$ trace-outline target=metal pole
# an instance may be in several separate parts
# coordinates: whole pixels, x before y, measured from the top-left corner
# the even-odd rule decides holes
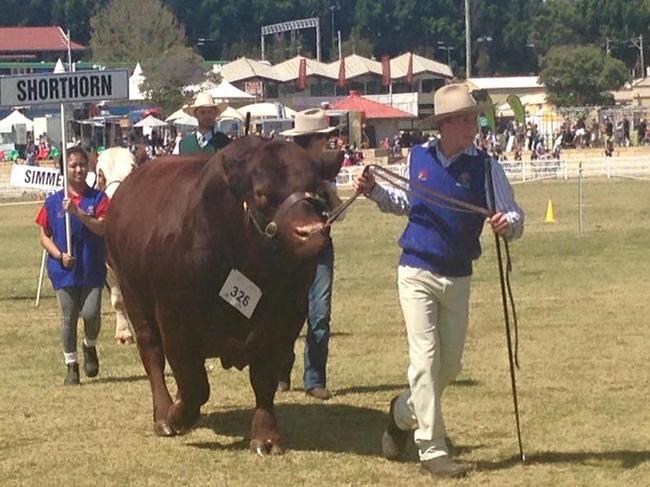
[[[341,34],[341,30],[337,31],[338,39],[338,54],[339,60],[342,59],[342,49]]]
[[[470,13],[470,0],[465,0],[465,20],[466,60],[466,77],[468,80],[471,76],[471,50]]]
[[[641,53],[641,78],[645,78],[645,63],[643,55],[643,34],[639,34],[639,41]]]
[[[68,29],[67,34],[67,44],[68,64],[68,71],[71,72],[73,71],[72,62],[71,50],[70,37],[70,32]]]
[[[264,61],[265,59],[265,42],[264,35],[262,32],[261,37],[261,60]]]
[[[331,22],[332,44],[331,48],[332,50],[332,54],[335,50],[335,40],[334,19],[334,12],[335,6],[330,6],[331,16]]]
[[[67,158],[67,145],[66,130],[65,107],[63,103],[60,106],[62,149],[61,147],[63,176],[63,183],[64,197],[68,198],[69,195],[68,190],[68,181]],[[72,255],[71,229],[70,222],[70,216],[67,211],[64,216],[65,220],[66,240],[66,249],[68,254]]]
[[[578,224],[579,222],[579,237],[582,237],[583,233],[583,177],[582,160],[579,164],[579,219]]]
[[[44,248],[42,258],[39,275],[37,292],[35,302],[35,307],[39,306],[41,292],[45,266],[46,260],[47,252]]]
[[[317,54],[316,52],[317,57],[317,61],[321,62],[321,41],[320,26],[320,22],[319,20],[316,24],[316,48]]]

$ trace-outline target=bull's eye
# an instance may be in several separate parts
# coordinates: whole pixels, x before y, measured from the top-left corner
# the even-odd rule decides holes
[[[268,204],[268,198],[262,190],[258,189],[254,192],[255,201],[258,208],[265,208]]]

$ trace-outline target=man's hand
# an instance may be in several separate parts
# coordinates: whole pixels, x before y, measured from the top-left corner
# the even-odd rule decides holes
[[[353,180],[352,184],[355,191],[360,192],[367,196],[371,193],[374,188],[376,184],[376,181],[370,170],[366,169],[358,176]]]
[[[487,219],[492,228],[494,232],[501,236],[506,237],[511,233],[511,226],[503,213],[497,212],[491,217]]]

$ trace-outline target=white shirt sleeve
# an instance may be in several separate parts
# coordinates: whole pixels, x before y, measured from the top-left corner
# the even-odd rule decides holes
[[[369,195],[369,198],[375,202],[380,210],[385,213],[390,213],[401,216],[408,215],[411,206],[408,194],[404,191],[398,188],[383,186],[377,183]],[[410,153],[407,162],[407,168],[404,177],[409,180],[410,157]]]
[[[503,168],[498,161],[492,159],[490,164],[495,196],[496,211],[503,213],[510,224],[512,229],[511,233],[505,238],[508,240],[513,240],[521,237],[523,233],[525,216],[524,212],[517,204],[514,199],[514,193]],[[487,187],[488,181],[486,177],[486,191],[489,196],[491,189]],[[488,207],[492,210],[490,198],[488,196]]]

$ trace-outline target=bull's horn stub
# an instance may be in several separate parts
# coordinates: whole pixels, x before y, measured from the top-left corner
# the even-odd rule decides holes
[[[262,296],[262,291],[257,285],[238,270],[232,269],[218,295],[247,318],[250,319]]]

